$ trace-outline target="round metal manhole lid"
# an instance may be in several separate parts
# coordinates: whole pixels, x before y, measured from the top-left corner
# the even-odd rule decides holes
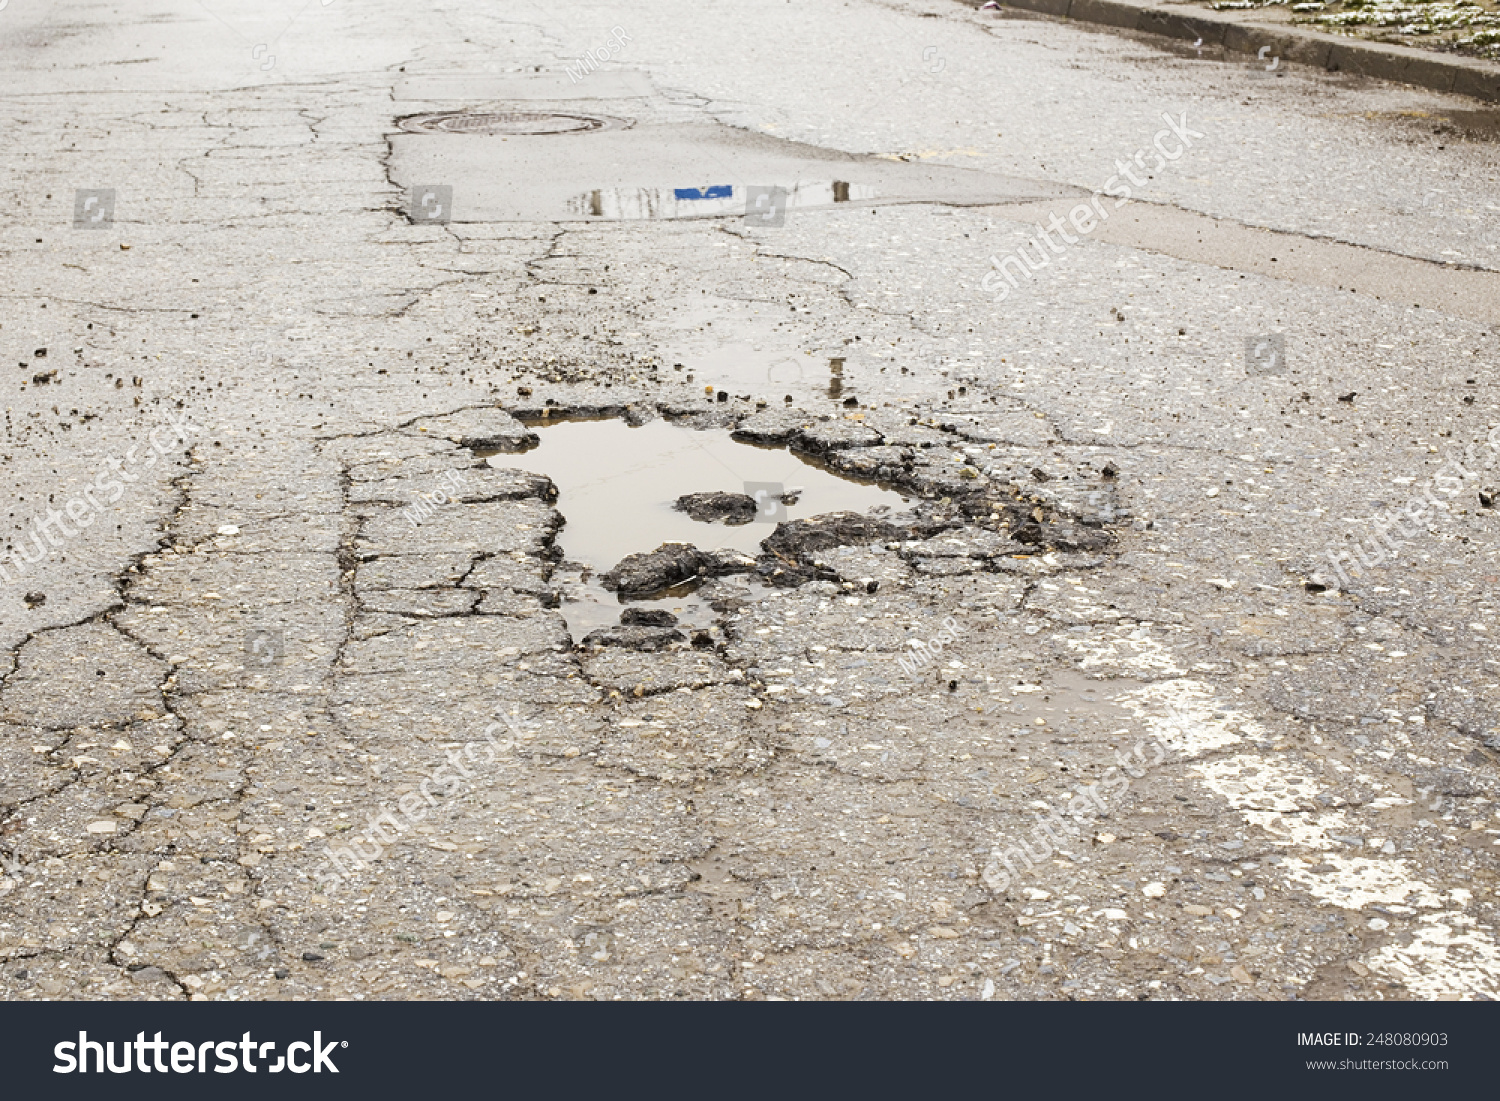
[[[420,133],[445,133],[511,136],[574,134],[628,128],[633,124],[633,120],[604,116],[593,116],[551,113],[451,111],[410,116],[398,120],[399,126],[406,131]]]

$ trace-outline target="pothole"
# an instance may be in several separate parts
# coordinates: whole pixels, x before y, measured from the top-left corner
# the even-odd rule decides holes
[[[503,104],[492,108],[415,114],[399,119],[391,140],[390,179],[400,187],[440,183],[461,196],[465,222],[583,221],[707,217],[744,219],[749,230],[773,230],[814,212],[850,211],[864,204],[904,203],[986,205],[1066,198],[1076,204],[1075,189],[1058,184],[1017,179],[957,166],[851,155],[710,122],[661,121],[649,104],[642,104],[640,119],[543,109],[509,110]],[[561,157],[552,135],[588,134],[588,140],[569,144],[569,156]]]
[[[680,628],[708,628],[715,614],[697,594],[698,582],[692,579],[648,595],[622,595],[605,587],[603,575],[632,555],[648,554],[666,543],[689,543],[707,555],[758,557],[764,553],[760,545],[779,523],[843,511],[883,517],[905,509],[911,500],[886,485],[833,473],[810,456],[781,447],[764,447],[735,440],[723,429],[692,429],[659,419],[636,427],[618,419],[530,420],[541,441],[527,452],[481,452],[493,467],[522,469],[551,478],[559,493],[556,507],[566,520],[555,542],[564,559],[553,579],[562,591],[561,609],[574,640],[619,622],[624,604],[640,611],[666,611],[679,618]],[[728,494],[719,500],[686,503],[702,515],[702,506],[732,513],[726,521],[696,520],[676,505],[680,498],[695,494]]]
[[[880,191],[873,186],[831,180],[825,181],[785,181],[774,184],[752,185],[727,183],[668,188],[617,188],[589,190],[569,200],[568,214],[607,220],[665,220],[698,217],[749,216],[753,222],[770,226],[782,225],[788,211],[820,208],[842,203],[870,201],[880,197]]]
[[[401,129],[412,133],[447,133],[473,135],[528,136],[574,134],[630,128],[632,120],[618,117],[555,113],[447,111],[409,116],[396,120]]]

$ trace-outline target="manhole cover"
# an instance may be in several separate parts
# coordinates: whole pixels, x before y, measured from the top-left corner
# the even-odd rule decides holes
[[[505,112],[471,112],[455,111],[408,116],[397,121],[400,127],[408,132],[429,133],[434,132],[491,135],[535,135],[568,134],[627,128],[632,125],[632,120],[610,117],[547,113]]]

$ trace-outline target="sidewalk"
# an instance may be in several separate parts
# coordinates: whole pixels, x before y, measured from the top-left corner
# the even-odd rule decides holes
[[[1004,7],[1188,40],[1234,52],[1414,85],[1436,91],[1456,93],[1491,102],[1500,102],[1500,65],[1482,60],[1407,47],[1377,43],[1284,23],[1285,13],[1276,8],[1223,12],[1157,0],[1006,0]],[[982,0],[963,0],[977,9]]]

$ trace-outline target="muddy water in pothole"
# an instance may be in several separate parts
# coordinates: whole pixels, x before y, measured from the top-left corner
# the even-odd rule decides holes
[[[527,452],[489,455],[490,466],[523,469],[549,477],[560,492],[556,506],[566,520],[557,540],[565,558],[556,575],[563,592],[562,611],[575,640],[596,628],[616,624],[624,602],[598,584],[598,577],[628,555],[649,552],[666,542],[689,542],[703,550],[731,549],[758,556],[761,541],[773,532],[776,520],[768,518],[737,526],[696,521],[673,507],[679,496],[703,492],[745,493],[747,483],[768,483],[798,494],[795,503],[785,505],[783,519],[794,520],[842,510],[877,515],[903,509],[907,499],[885,487],[840,476],[791,451],[743,444],[724,431],[697,431],[659,419],[636,428],[614,418],[531,422],[541,442]],[[653,600],[631,600],[630,606],[671,610],[687,626],[708,626],[714,616],[688,585]]]
[[[1016,724],[1030,733],[1067,736],[1108,726],[1129,727],[1137,718],[1117,701],[1126,692],[1142,687],[1140,682],[1122,679],[1097,680],[1073,671],[1055,671],[1039,683],[1019,683],[1000,690],[1007,702],[999,704],[994,711],[996,721]]]

